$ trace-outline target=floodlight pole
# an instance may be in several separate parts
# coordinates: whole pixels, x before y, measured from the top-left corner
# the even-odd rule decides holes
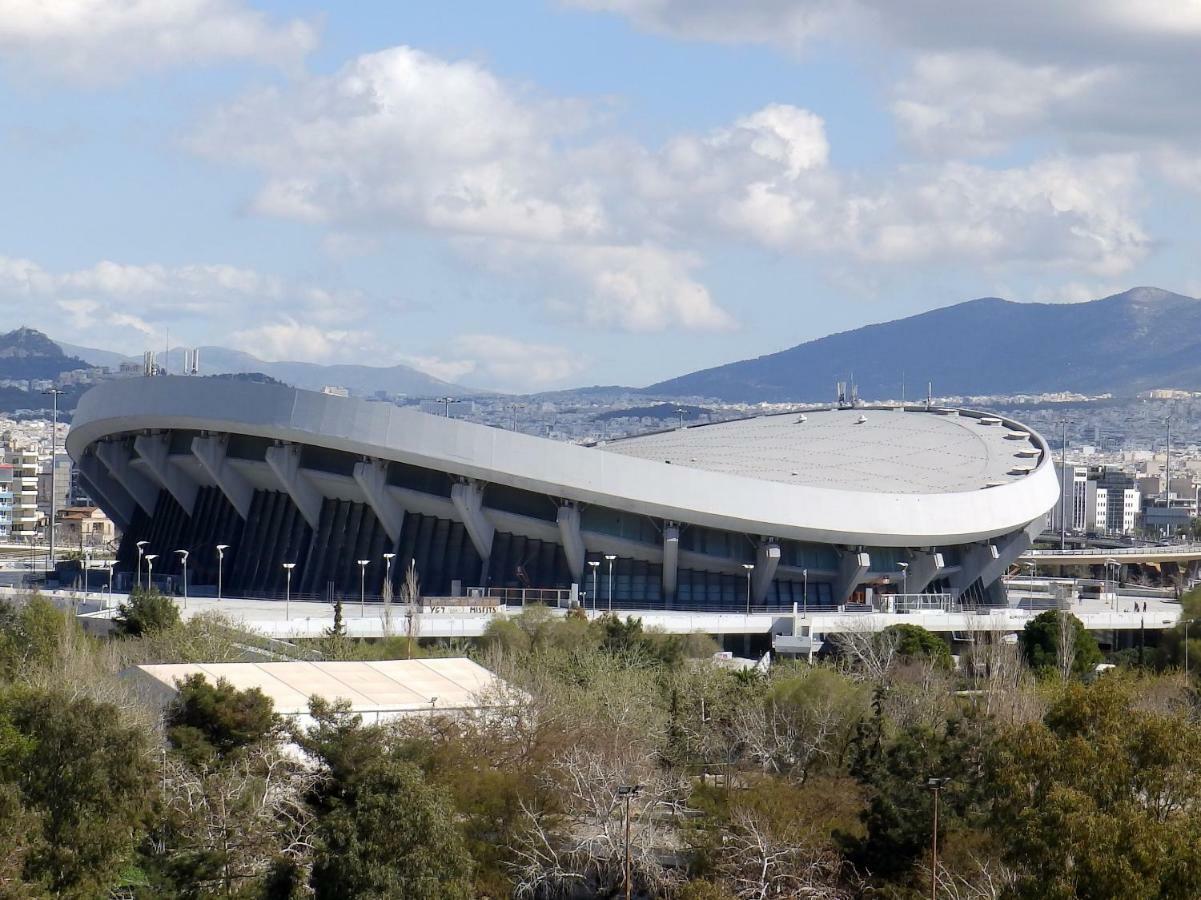
[[[189,554],[189,550],[178,550],[175,552],[181,556],[183,581],[183,608],[187,610],[188,599],[187,576],[187,563]]]
[[[218,558],[218,565],[217,596],[218,602],[221,602],[222,598],[223,564],[223,559],[224,551],[229,548],[229,545],[220,544],[216,546]]]
[[[56,482],[57,430],[58,410],[58,398],[64,391],[54,388],[43,391],[43,394],[52,396],[52,418],[51,448],[50,465],[50,510],[49,533],[49,567],[52,573],[55,571],[55,530],[57,511]]]
[[[295,567],[295,563],[283,563],[282,565],[286,572],[285,612],[285,617],[286,621],[290,621],[290,586],[292,575],[292,571]]]
[[[755,564],[744,563],[743,567],[746,572],[747,585],[746,598],[746,614],[748,617],[751,613],[751,579]]]
[[[144,556],[144,548],[149,544],[149,540],[142,540],[135,543],[138,551],[138,588],[142,589],[142,564]]]
[[[593,610],[596,611],[598,605],[597,586],[597,574],[600,563],[599,560],[589,560],[588,564],[592,571],[592,588]]]
[[[357,561],[361,571],[361,618],[365,618],[365,569],[369,562],[367,559],[361,559]]]
[[[613,586],[613,565],[616,558],[615,554],[606,554],[605,557],[609,564],[608,569],[608,612],[612,614]]]

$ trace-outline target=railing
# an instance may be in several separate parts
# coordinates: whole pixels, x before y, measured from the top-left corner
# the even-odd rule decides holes
[[[1022,558],[1032,558],[1074,556],[1106,557],[1137,556],[1201,555],[1201,544],[1180,544],[1176,545],[1150,545],[1134,547],[1107,548],[1053,549],[1032,549],[1025,552]]]

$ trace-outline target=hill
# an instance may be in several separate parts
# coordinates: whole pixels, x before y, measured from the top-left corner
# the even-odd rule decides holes
[[[1101,299],[1075,304],[1019,303],[993,297],[973,300],[910,317],[835,334],[773,354],[707,369],[652,385],[643,392],[659,396],[704,396],[729,401],[819,401],[833,398],[835,381],[855,379],[862,397],[899,398],[904,377],[909,399],[924,395],[928,380],[937,395],[1031,393],[1065,391],[1127,395],[1155,387],[1201,390],[1201,300],[1150,287],[1141,287]]]
[[[262,360],[248,353],[220,347],[200,347],[200,373],[206,375],[260,373],[282,382],[304,389],[317,390],[329,385],[345,387],[356,395],[372,395],[378,391],[415,397],[458,396],[482,393],[475,390],[437,379],[409,366],[376,367],[360,365],[325,365],[303,362],[283,361],[273,362]],[[60,342],[58,346],[96,365],[115,367],[123,362],[142,362],[141,357],[126,357],[111,351],[93,349]],[[174,373],[180,373],[184,360],[184,348],[172,348],[166,361]],[[158,362],[164,364],[163,356],[160,352]]]
[[[89,364],[82,359],[68,355],[54,342],[41,332],[23,327],[0,335],[0,379],[52,379],[65,372],[89,368]]]

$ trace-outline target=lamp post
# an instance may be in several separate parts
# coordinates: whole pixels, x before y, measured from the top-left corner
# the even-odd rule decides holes
[[[1117,595],[1118,581],[1120,574],[1120,564],[1114,558],[1107,558],[1105,562],[1106,578],[1107,584],[1109,580],[1109,573],[1112,566],[1115,571],[1111,593],[1111,602],[1115,611],[1117,610]]]
[[[51,396],[53,403],[51,442],[50,473],[50,510],[49,533],[49,569],[54,573],[55,545],[55,531],[57,512],[56,479],[58,396],[65,393],[55,387],[41,392],[45,395]]]
[[[216,549],[218,557],[217,597],[219,603],[222,599],[223,563],[224,550],[229,549],[229,545],[221,544],[217,544]]]
[[[746,600],[746,615],[750,616],[751,610],[751,583],[752,573],[755,567],[755,564],[745,563],[741,564],[746,572],[747,583]]]
[[[365,617],[365,570],[370,560],[364,559],[357,560],[357,562],[360,567],[361,573],[361,618]]]
[[[454,402],[456,402],[455,398],[446,396],[436,398],[435,402],[444,403],[444,417],[449,418],[449,405]]]
[[[290,621],[290,586],[292,575],[292,571],[296,564],[294,563],[283,563],[286,574],[285,609],[285,617],[286,621]]]
[[[611,554],[606,554],[605,557],[609,564],[608,569],[608,611],[612,614],[613,586],[613,565],[617,555]]]
[[[144,548],[149,544],[149,540],[142,540],[135,543],[138,551],[138,586],[140,590],[142,587],[142,564],[144,556]]]
[[[147,589],[152,590],[153,588],[153,578],[152,574],[153,566],[153,560],[157,558],[158,554],[148,554],[144,557],[147,570]]]
[[[630,803],[632,798],[641,792],[642,785],[620,785],[617,789],[617,796],[624,804],[624,884],[626,900],[632,900],[632,882],[630,840]]]
[[[186,611],[188,600],[187,575],[187,563],[189,554],[189,550],[177,550],[176,553],[180,555],[182,565],[183,587],[183,607]]]
[[[803,612],[807,617],[807,568],[802,568],[803,584]]]
[[[931,850],[931,900],[937,900],[938,834],[938,820],[940,793],[944,786],[951,779],[944,777],[929,777],[926,782],[926,788],[933,792],[933,820]]]
[[[110,560],[105,563],[108,570],[108,577],[107,592],[108,594],[107,603],[102,607],[107,609],[109,604],[111,604],[112,594],[112,581],[113,571],[116,561],[114,560]]]
[[[90,595],[88,581],[88,570],[91,564],[91,557],[93,551],[89,548],[85,548],[83,551],[84,558],[83,575],[85,598],[85,605],[90,599]]]
[[[597,577],[598,569],[600,564],[599,560],[589,560],[587,565],[591,568],[592,574],[592,584],[593,610],[596,611],[598,605],[597,588]]]
[[[389,552],[382,555],[385,562],[386,569],[385,580],[385,584],[390,586],[391,583],[390,578],[390,569],[392,561],[396,554],[392,552]]]
[[[902,597],[907,597],[907,571],[909,567],[909,563],[905,562],[900,562],[899,567],[901,571],[902,581]]]

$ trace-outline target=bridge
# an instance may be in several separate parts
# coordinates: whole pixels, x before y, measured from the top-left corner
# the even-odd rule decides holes
[[[1173,562],[1186,563],[1201,560],[1201,542],[1188,544],[1085,548],[1075,549],[1031,549],[1022,554],[1019,561],[1039,564],[1070,565],[1103,565],[1110,560],[1123,564]]]

